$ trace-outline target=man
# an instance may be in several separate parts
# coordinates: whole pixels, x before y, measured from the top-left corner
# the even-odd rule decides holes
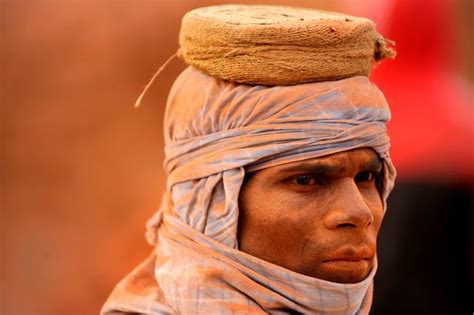
[[[165,166],[168,174],[167,187],[161,208],[147,224],[147,237],[156,247],[152,255],[117,286],[102,310],[103,314],[124,313],[165,314],[284,314],[293,313],[316,314],[367,314],[371,306],[373,277],[376,271],[376,239],[395,174],[388,154],[389,140],[385,131],[385,123],[391,115],[382,93],[364,76],[352,76],[341,80],[280,86],[247,85],[228,82],[189,67],[176,80],[170,92],[165,117]]]

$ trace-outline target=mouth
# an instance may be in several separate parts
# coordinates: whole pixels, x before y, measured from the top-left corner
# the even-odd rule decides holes
[[[367,275],[371,268],[374,255],[374,251],[369,247],[354,248],[350,247],[344,247],[328,255],[325,260],[322,261],[321,267],[327,272],[343,275],[347,275],[348,277],[361,278],[365,277]]]
[[[368,246],[358,247],[359,248],[351,247],[343,247],[331,253],[327,256],[323,262],[331,262],[335,261],[336,262],[341,261],[345,262],[345,261],[349,262],[370,261],[372,260],[374,255],[374,250]]]

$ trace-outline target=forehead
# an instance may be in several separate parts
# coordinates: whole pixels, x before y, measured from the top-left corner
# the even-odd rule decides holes
[[[383,164],[382,161],[374,150],[370,148],[361,148],[320,157],[314,158],[306,160],[289,163],[268,168],[257,172],[267,175],[280,174],[296,172],[312,172],[317,171],[327,173],[337,173],[353,171],[368,170],[380,170]]]

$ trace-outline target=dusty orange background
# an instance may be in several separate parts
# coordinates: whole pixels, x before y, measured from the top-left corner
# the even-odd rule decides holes
[[[2,133],[0,238],[1,242],[1,275],[0,314],[96,314],[114,285],[146,256],[150,250],[143,237],[144,223],[157,207],[165,179],[162,169],[162,118],[166,96],[173,80],[184,66],[177,59],[164,71],[146,97],[140,109],[133,110],[134,101],[156,68],[175,52],[181,15],[194,7],[232,1],[153,1],[3,0],[0,7],[1,49],[1,117]],[[278,3],[337,10],[339,1],[259,1],[259,3]],[[354,0],[347,13],[359,13]]]
[[[144,223],[158,205],[164,181],[162,166],[162,118],[166,96],[174,78],[184,66],[177,59],[165,70],[148,94],[139,110],[132,109],[135,99],[157,67],[176,50],[181,15],[192,8],[215,2],[195,1],[63,1],[1,1],[2,61],[2,140],[1,263],[1,314],[96,314],[116,282],[143,259],[151,249],[144,240]],[[319,3],[311,0],[313,6]]]

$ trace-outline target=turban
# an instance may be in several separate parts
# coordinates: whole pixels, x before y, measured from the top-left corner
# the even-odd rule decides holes
[[[284,86],[254,86],[232,83],[209,76],[189,66],[176,80],[170,92],[165,115],[164,133],[165,141],[165,167],[167,174],[167,185],[160,208],[147,224],[147,237],[149,242],[156,245],[151,256],[116,286],[102,310],[104,314],[119,312],[165,314],[226,314],[241,313],[264,314],[283,314],[291,312],[310,314],[366,314],[370,308],[373,277],[376,271],[376,262],[367,278],[360,282],[350,284],[334,283],[300,274],[252,256],[238,250],[237,229],[239,210],[238,197],[246,172],[251,172],[287,163],[314,158],[363,147],[373,148],[384,162],[382,199],[386,208],[386,199],[393,186],[395,172],[388,153],[389,145],[385,124],[390,119],[390,111],[382,92],[364,76],[356,76],[340,80]]]

